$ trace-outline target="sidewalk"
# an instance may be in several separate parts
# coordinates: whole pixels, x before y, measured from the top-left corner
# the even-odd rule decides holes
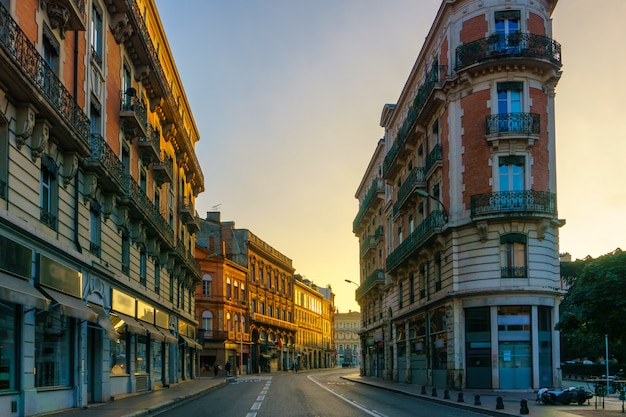
[[[153,415],[157,412],[161,412],[178,405],[183,402],[194,398],[210,390],[221,386],[227,383],[229,377],[218,376],[216,377],[206,377],[185,381],[167,388],[142,393],[132,394],[121,399],[110,402],[91,405],[87,408],[81,409],[75,408],[63,411],[46,414],[44,416],[65,417],[139,417]]]
[[[524,415],[544,417],[583,417],[626,416],[622,411],[622,402],[616,393],[604,399],[604,409],[602,405],[602,399],[594,397],[585,405],[572,404],[568,406],[560,405],[544,405],[536,402],[536,391],[510,391],[476,390],[458,391],[448,390],[449,399],[444,398],[446,392],[440,388],[433,391],[433,387],[423,387],[419,385],[388,381],[373,377],[364,377],[358,374],[342,375],[343,379],[420,398],[424,400],[436,402],[453,407],[479,411],[484,414],[496,416],[517,416],[522,415],[521,400],[525,400],[529,412]],[[563,386],[581,386],[581,381],[563,381]],[[496,409],[498,396],[502,397],[503,409]],[[459,402],[459,395],[462,395],[463,402]],[[474,405],[477,398],[481,405]]]

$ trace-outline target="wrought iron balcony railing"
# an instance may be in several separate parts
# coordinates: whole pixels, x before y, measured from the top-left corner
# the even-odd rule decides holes
[[[289,330],[296,330],[299,328],[296,324],[286,321],[278,319],[261,314],[257,312],[253,312],[255,313],[251,313],[251,317],[252,321],[272,326],[278,327]]]
[[[431,169],[436,163],[441,161],[443,160],[442,151],[442,145],[440,144],[436,144],[428,155],[426,159],[425,173],[426,171],[427,175]]]
[[[432,236],[437,230],[442,228],[446,222],[446,214],[442,211],[434,211],[429,214],[427,218],[422,221],[415,230],[388,255],[386,259],[386,267],[387,271],[393,271],[399,266],[412,254],[422,246],[428,237]]]
[[[161,152],[160,143],[160,131],[151,125],[148,125],[147,136],[143,136],[139,138],[138,145],[141,159],[144,164],[148,165],[153,162],[160,161]]]
[[[189,197],[185,197],[180,199],[179,206],[179,215],[182,222],[186,224],[194,219],[194,210]]]
[[[130,88],[125,91],[120,92],[120,116],[122,128],[127,139],[132,139],[136,137],[144,137],[149,136],[147,115],[147,111],[141,99],[135,94],[137,94],[135,88]]]
[[[40,208],[40,221],[51,229],[55,231],[57,230],[57,217],[52,213],[46,209],[42,208]]]
[[[383,269],[377,269],[372,272],[360,286],[356,289],[355,296],[356,300],[360,300],[364,296],[373,288],[378,284],[384,284],[385,280],[384,271]]]
[[[357,231],[361,222],[365,216],[366,213],[371,209],[373,204],[376,200],[377,194],[384,192],[382,181],[379,179],[374,179],[372,183],[366,194],[362,203],[361,203],[359,211],[353,222],[353,231]]]
[[[547,215],[552,216],[556,215],[556,195],[552,193],[540,191],[526,190],[528,191],[510,191],[498,192],[475,195],[471,197],[471,216],[474,218],[484,216],[492,217],[495,216],[528,216]]]
[[[502,114],[495,114],[486,117],[486,135],[507,134],[512,133],[532,135],[536,135],[540,134],[540,115],[532,113],[504,113]]]
[[[100,134],[91,134],[90,139],[91,156],[83,159],[85,170],[95,172],[98,176],[98,184],[105,190],[119,194],[123,193],[125,181],[125,175],[124,168],[120,160],[113,150],[109,146],[105,139]]]
[[[163,149],[160,154],[159,160],[153,163],[152,168],[154,181],[160,186],[166,183],[171,183],[173,180],[173,164],[172,159]]]
[[[189,233],[195,233],[199,231],[201,226],[200,225],[200,219],[196,212],[196,214],[186,223]]]
[[[458,46],[456,50],[456,65],[455,70],[459,71],[469,66],[490,60],[517,57],[529,58],[545,60],[556,66],[561,67],[561,45],[557,42],[546,36],[527,33],[513,33],[505,35],[496,34],[489,37]]]
[[[0,3],[0,46],[27,78],[31,81],[33,85],[46,99],[48,103],[68,126],[83,148],[87,149],[88,145],[90,126],[90,121],[67,89],[27,37],[2,3]],[[65,148],[71,147],[71,143],[66,143]]]
[[[501,270],[501,278],[526,278],[527,276],[527,268],[525,267],[502,267]]]
[[[399,213],[406,202],[409,201],[409,198],[417,187],[426,187],[426,167],[415,167],[409,174],[404,183],[400,187],[398,191],[396,201],[393,207],[393,215],[394,217]]]

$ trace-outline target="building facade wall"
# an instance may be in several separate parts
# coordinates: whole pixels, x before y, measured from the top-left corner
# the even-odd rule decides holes
[[[558,269],[558,228],[564,223],[557,218],[554,143],[554,90],[561,73],[560,45],[550,38],[553,1],[508,3],[500,0],[443,2],[396,105],[385,105],[381,125],[386,129],[382,176],[387,184],[384,211],[386,217],[384,289],[362,274],[357,296],[363,312],[362,335],[365,373],[412,383],[461,388],[532,388],[559,384],[558,335],[554,330],[561,293]],[[353,227],[361,245],[363,224]],[[366,198],[361,186],[357,195],[363,208]],[[381,316],[369,313],[380,304]],[[369,167],[363,178],[372,176]]]
[[[196,376],[196,325],[193,293],[201,274],[193,256],[194,233],[199,229],[192,202],[203,189],[203,177],[193,148],[199,137],[153,1],[123,2],[3,1],[0,5],[0,186],[0,296],[13,322],[2,322],[7,336],[0,344],[9,347],[2,357],[19,353],[23,360],[10,362],[2,377],[8,379],[7,395],[0,396],[0,408],[26,416],[107,401],[120,395],[163,387]],[[154,45],[161,45],[160,54],[137,54],[133,48],[150,51]],[[93,33],[99,33],[102,41],[94,42]],[[67,22],[55,13],[60,9]]]

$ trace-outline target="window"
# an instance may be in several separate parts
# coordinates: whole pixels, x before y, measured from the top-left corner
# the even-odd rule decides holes
[[[522,191],[525,189],[524,180],[525,173],[524,164],[525,160],[523,156],[507,156],[499,158],[499,191],[507,192],[508,191]],[[515,204],[515,201],[511,200],[508,203],[504,202],[501,204]]]
[[[96,256],[101,257],[101,208],[100,204],[96,200],[92,200],[90,204],[90,246],[89,251]]]
[[[174,297],[174,278],[172,274],[170,272],[169,277],[169,301],[173,303]]]
[[[427,295],[427,266],[425,263],[421,263],[419,271],[420,271],[420,298],[425,298]]]
[[[140,266],[139,270],[140,278],[140,284],[144,286],[148,285],[147,284],[147,255],[145,247],[140,248]]]
[[[231,313],[227,313],[226,319],[227,321],[227,330],[229,333],[232,329]]]
[[[109,345],[110,361],[110,373],[115,375],[128,374],[127,349],[127,332],[121,330],[124,326],[118,330],[119,336],[117,340],[111,340]]]
[[[35,317],[35,387],[41,387],[70,386],[71,382],[71,373],[73,358],[71,346],[71,319],[63,314],[60,308],[56,308],[49,312],[38,311]]]
[[[526,255],[526,236],[521,234],[511,233],[500,237],[501,257],[501,278],[519,278],[527,276]]]
[[[268,288],[272,289],[272,271],[269,269],[268,268],[267,275],[267,284]]]
[[[130,241],[128,232],[125,228],[122,233],[121,262],[121,268],[123,273],[128,276],[130,275]]]
[[[505,82],[497,84],[497,98],[498,104],[497,108],[499,117],[499,122],[498,129],[500,133],[513,132],[517,132],[521,131],[520,123],[523,121],[518,117],[512,117],[511,114],[518,114],[522,112],[522,97],[523,83],[519,82]]]
[[[50,68],[55,74],[59,75],[59,58],[60,44],[47,25],[43,25],[42,48],[43,58]],[[46,87],[51,87],[50,83],[48,80],[46,83]]]
[[[206,336],[212,337],[213,327],[213,317],[212,312],[208,311],[204,311],[202,314],[202,327],[204,330],[205,337]]]
[[[402,309],[403,307],[403,282],[401,279],[398,283],[398,292],[399,304],[399,308]]]
[[[237,281],[234,281],[234,288],[233,295],[235,300],[238,300],[239,294],[239,285]]]
[[[147,337],[138,335],[135,339],[135,373],[147,373]]]
[[[415,293],[414,289],[415,283],[415,279],[414,272],[410,272],[409,277],[409,302],[410,304],[414,303],[415,299]]]
[[[41,159],[40,208],[40,220],[49,227],[54,230],[57,230],[58,193],[58,188],[57,175],[58,169],[53,159],[47,155],[43,155]]]
[[[102,13],[98,8],[94,6],[92,10],[91,31],[91,49],[92,59],[100,66],[102,66],[103,52],[103,24]]]
[[[205,274],[203,277],[203,288],[202,293],[204,297],[210,297],[212,293],[212,279],[211,275]]]
[[[17,308],[15,304],[3,301],[0,305],[0,346],[3,346],[0,350],[0,391],[5,390],[18,390],[17,383],[18,379],[17,370],[18,359],[19,334],[18,330],[19,326],[17,320]]]
[[[155,275],[155,292],[157,295],[160,294],[160,272],[161,272],[160,268],[160,264],[158,260],[157,259],[154,263]]]
[[[8,152],[9,148],[8,131],[8,125],[4,116],[0,116],[0,199],[7,199],[7,192],[8,170]]]
[[[226,287],[226,295],[228,299],[231,299],[232,296],[231,291],[231,282],[230,278],[227,278]]]
[[[494,46],[494,50],[503,53],[515,53],[519,52],[519,41],[520,37],[518,36],[520,29],[520,10],[508,10],[506,11],[500,11],[495,13],[495,31],[496,33]]]
[[[441,290],[442,285],[441,280],[442,279],[441,274],[441,255],[439,252],[435,254],[434,271],[435,291],[437,291]]]

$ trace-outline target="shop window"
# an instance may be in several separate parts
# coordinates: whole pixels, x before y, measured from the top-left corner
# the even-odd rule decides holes
[[[109,346],[110,362],[109,360],[110,368],[110,373],[114,375],[123,375],[128,374],[127,347],[127,333],[124,331],[120,332],[118,329],[120,335],[115,341],[111,340]]]
[[[161,341],[157,341],[153,340],[151,343],[150,348],[151,366],[152,382],[162,382],[163,366],[163,344]]]
[[[17,383],[18,379],[17,372],[18,357],[19,335],[17,329],[19,328],[17,319],[18,315],[16,314],[17,308],[13,303],[4,302],[0,304],[0,391],[7,390],[13,391],[18,389]]]
[[[148,358],[147,353],[147,340],[146,336],[140,336],[138,335],[135,339],[135,350],[136,354],[135,361],[135,373],[147,373],[147,362]]]
[[[49,312],[38,311],[35,317],[35,387],[68,387],[71,383],[71,373],[73,358],[73,352],[71,344],[71,329],[72,319],[62,314],[59,307]]]

